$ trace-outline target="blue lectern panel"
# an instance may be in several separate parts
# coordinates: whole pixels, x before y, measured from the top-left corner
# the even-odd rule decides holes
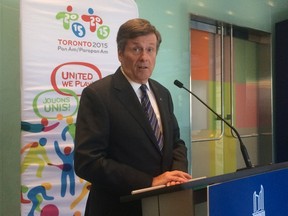
[[[208,208],[209,216],[281,216],[288,215],[288,169],[279,170],[239,179],[223,183],[213,185],[208,187]]]

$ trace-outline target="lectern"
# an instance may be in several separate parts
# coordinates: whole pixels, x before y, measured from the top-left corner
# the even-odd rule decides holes
[[[200,216],[204,215],[215,216],[224,216],[228,215],[239,216],[247,215],[256,216],[263,216],[267,215],[280,216],[287,215],[288,209],[288,163],[284,162],[265,166],[242,170],[237,172],[206,178],[199,178],[183,184],[167,187],[149,188],[138,191],[134,194],[120,198],[122,202],[127,202],[141,198],[143,216]]]

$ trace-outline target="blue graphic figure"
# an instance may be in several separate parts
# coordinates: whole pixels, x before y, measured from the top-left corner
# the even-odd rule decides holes
[[[58,165],[50,163],[48,165],[54,166],[57,167],[62,170],[61,177],[61,196],[64,197],[66,193],[67,183],[68,185],[67,180],[70,179],[70,194],[74,196],[75,194],[75,178],[73,162],[74,155],[74,151],[72,151],[72,148],[68,146],[64,148],[64,155],[61,151],[59,145],[57,141],[55,141],[54,144],[55,150],[60,159],[63,161],[63,164]]]
[[[36,210],[40,212],[41,211],[40,206],[44,199],[47,200],[52,200],[55,198],[51,196],[49,196],[46,194],[46,190],[50,190],[52,187],[53,186],[49,183],[43,183],[42,185],[34,187],[35,188],[30,189],[30,190],[27,195],[27,198],[32,202],[32,206],[30,211],[27,216],[34,216],[34,211]]]
[[[56,128],[56,127],[61,123],[57,122],[53,124],[49,125],[47,124],[49,123],[47,118],[42,118],[41,121],[41,123],[33,123],[21,121],[21,130],[33,133],[47,132],[52,130]]]

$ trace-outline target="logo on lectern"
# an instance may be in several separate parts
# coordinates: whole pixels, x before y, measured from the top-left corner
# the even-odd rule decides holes
[[[256,191],[254,191],[253,196],[253,211],[252,216],[265,216],[264,199],[264,188],[262,184],[259,192],[257,195]]]

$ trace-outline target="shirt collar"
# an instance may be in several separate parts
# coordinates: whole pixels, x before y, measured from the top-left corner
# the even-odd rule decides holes
[[[120,67],[121,70],[123,74],[131,85],[135,92],[137,92],[142,84],[138,83],[133,81],[127,76],[122,67]],[[150,92],[150,89],[149,82],[145,83],[145,84]]]

